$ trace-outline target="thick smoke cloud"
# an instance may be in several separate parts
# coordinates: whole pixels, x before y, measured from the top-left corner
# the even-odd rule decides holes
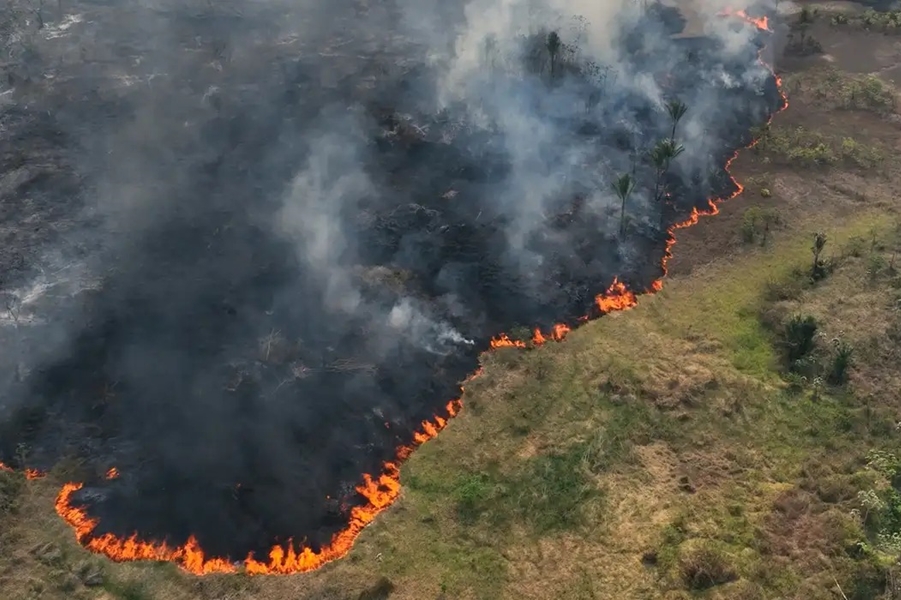
[[[453,397],[492,336],[521,326],[545,328],[592,312],[594,298],[616,275],[639,290],[657,276],[668,224],[730,185],[721,168],[727,156],[778,101],[770,74],[757,60],[759,33],[745,24],[717,16],[726,6],[706,0],[692,4],[705,38],[673,38],[686,24],[673,7],[619,0],[472,0],[468,2],[179,2],[145,0],[137,3],[76,4],[40,29],[22,22],[1,116],[3,137],[17,144],[2,153],[3,236],[16,255],[1,255],[3,296],[0,367],[0,461],[17,466],[49,467],[62,458],[75,458],[86,486],[75,496],[108,532],[179,544],[194,533],[209,554],[239,558],[292,538],[322,545],[346,522],[350,507],[363,501],[353,487],[411,440],[415,428]],[[666,202],[654,198],[655,170],[646,157],[654,144],[672,134],[664,104],[676,97],[690,107],[675,136],[684,149],[665,176]],[[625,172],[638,181],[621,228],[620,203],[610,184]],[[110,482],[102,475],[114,465],[123,475]],[[549,51],[550,31],[559,35],[560,48]]]

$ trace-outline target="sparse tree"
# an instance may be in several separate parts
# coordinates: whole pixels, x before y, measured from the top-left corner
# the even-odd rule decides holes
[[[498,52],[498,43],[496,35],[492,33],[486,36],[483,43],[483,60],[485,65],[489,71],[494,71],[496,67]]]
[[[635,186],[635,182],[633,177],[627,173],[620,176],[612,185],[615,192],[621,202],[620,234],[624,235],[625,219],[625,211],[627,202],[633,191]]]
[[[827,237],[825,233],[821,232],[817,232],[814,236],[814,242],[811,249],[813,256],[813,262],[811,276],[815,279],[820,277],[822,269],[822,261],[819,259],[827,241]]]
[[[554,30],[547,35],[546,42],[546,46],[550,59],[550,75],[552,79],[556,76],[556,63],[562,44],[559,36]]]
[[[672,122],[672,127],[670,139],[671,143],[675,144],[675,137],[677,126],[686,113],[688,109],[687,105],[680,100],[674,99],[666,104],[666,110]]]
[[[40,30],[44,28],[45,24],[43,14],[44,0],[38,0],[38,5],[35,10],[35,14],[37,22],[38,28]]]
[[[670,166],[671,162],[684,151],[684,147],[676,143],[670,139],[663,139],[656,144],[650,153],[650,158],[655,170],[655,179],[654,200],[659,203],[665,194],[665,178]]]
[[[19,341],[19,325],[22,305],[20,297],[13,293],[3,293],[3,305],[8,317],[12,322],[15,329],[15,344],[18,345]],[[19,352],[18,348],[13,348],[12,353],[16,356],[16,360],[14,374],[15,381],[21,381],[21,366],[18,360],[18,356]]]

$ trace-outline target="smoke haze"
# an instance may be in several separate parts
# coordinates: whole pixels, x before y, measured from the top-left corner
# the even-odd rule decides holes
[[[638,291],[659,276],[667,226],[731,185],[722,170],[726,158],[779,102],[771,73],[756,59],[762,38],[755,28],[716,13],[745,7],[709,0],[692,2],[707,38],[673,38],[686,24],[672,7],[621,0],[516,0],[335,2],[142,0],[137,2],[74,2],[40,28],[15,14],[18,31],[0,107],[2,233],[0,343],[0,462],[47,469],[62,458],[76,458],[86,485],[74,499],[100,521],[99,531],[181,545],[193,533],[208,554],[240,559],[292,538],[318,548],[346,523],[363,473],[377,473],[420,425],[459,393],[459,382],[478,367],[478,355],[499,332],[571,321],[594,310],[594,298],[617,276]],[[667,202],[654,201],[655,176],[646,154],[672,130],[664,104],[676,98],[689,106],[675,136],[684,149],[666,175]],[[637,179],[621,234],[620,203],[610,184],[624,172]],[[549,32],[559,33],[560,50],[549,51]],[[114,465],[123,476],[107,482],[102,475]]]

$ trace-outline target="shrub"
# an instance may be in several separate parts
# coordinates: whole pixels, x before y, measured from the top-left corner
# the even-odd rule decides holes
[[[812,316],[795,315],[788,320],[783,329],[782,342],[786,352],[786,359],[789,365],[793,365],[798,361],[808,356],[815,346],[815,337],[818,326],[816,319]]]
[[[868,257],[866,272],[868,277],[871,281],[874,280],[887,269],[887,263],[885,259],[881,254],[873,253]]]
[[[517,325],[511,329],[509,336],[511,340],[525,343],[529,342],[532,338],[532,331],[530,328],[523,325]]]
[[[487,503],[493,494],[493,484],[485,474],[475,473],[463,477],[458,483],[454,491],[457,512],[462,521],[469,523],[474,522],[484,510]]]
[[[702,590],[736,580],[738,577],[727,556],[720,550],[706,544],[694,548],[683,554],[679,563],[680,574],[686,586],[692,590]]]
[[[762,244],[766,243],[769,232],[772,227],[780,223],[780,217],[777,211],[771,208],[751,207],[744,212],[741,228],[742,239],[747,243],[753,242],[759,236]]]
[[[395,590],[395,585],[387,578],[383,576],[371,587],[366,589],[359,594],[358,600],[387,600]]]
[[[764,291],[764,299],[769,302],[775,302],[787,300],[795,300],[799,298],[803,292],[810,284],[810,280],[808,274],[799,269],[792,271],[787,277],[776,279],[771,279],[766,283]]]
[[[14,509],[23,487],[24,479],[20,474],[2,470],[0,470],[0,515],[10,512]]]
[[[835,385],[839,385],[844,384],[847,380],[847,372],[852,363],[853,348],[849,343],[837,338],[832,340],[834,350],[828,377],[829,382]]]

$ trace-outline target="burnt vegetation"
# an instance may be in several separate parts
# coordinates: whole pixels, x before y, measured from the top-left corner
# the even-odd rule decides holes
[[[4,149],[2,275],[9,319],[1,334],[18,352],[2,357],[0,460],[16,467],[48,468],[68,456],[88,480],[75,499],[100,521],[99,531],[181,545],[193,533],[209,555],[240,559],[292,538],[318,549],[347,523],[350,509],[367,501],[355,489],[363,473],[377,473],[447,401],[459,395],[459,382],[478,366],[478,354],[498,332],[576,322],[615,276],[638,291],[658,277],[669,225],[732,187],[721,165],[780,101],[773,78],[757,60],[757,42],[730,54],[716,38],[665,41],[669,26],[656,10],[619,23],[618,60],[607,64],[589,51],[584,19],[553,29],[534,27],[502,39],[481,38],[481,59],[447,74],[420,60],[423,38],[402,30],[394,41],[362,42],[372,30],[389,27],[400,9],[384,6],[360,17],[343,4],[312,15],[274,2],[255,7],[239,3],[114,6],[66,6],[9,4],[4,25],[11,33],[3,111]],[[573,459],[566,453],[536,463],[529,477],[545,477],[557,490],[522,497],[518,515],[546,514],[532,509],[582,497],[584,479],[554,479]],[[331,23],[300,43],[275,24],[308,18]],[[476,479],[460,495],[461,512],[477,515],[486,493]],[[717,115],[703,135],[681,133],[693,110]],[[741,73],[744,87],[727,88],[700,73]],[[627,83],[638,76],[663,82],[657,96]],[[460,29],[467,24],[453,6],[446,16]],[[458,95],[438,100],[446,78]],[[110,481],[102,475],[114,465],[123,475]],[[538,530],[559,525],[535,517]],[[574,506],[559,518],[579,521]]]

